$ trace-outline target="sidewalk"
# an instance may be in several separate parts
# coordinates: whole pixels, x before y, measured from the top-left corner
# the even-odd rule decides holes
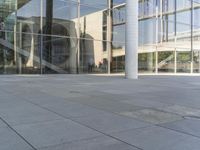
[[[140,77],[140,80],[127,80],[119,76],[72,75],[23,76],[14,76],[0,76],[0,150],[199,150],[200,146],[200,77],[147,76]]]

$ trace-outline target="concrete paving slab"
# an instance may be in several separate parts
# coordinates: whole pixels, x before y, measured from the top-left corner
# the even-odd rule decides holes
[[[0,128],[5,127],[7,126],[0,118]]]
[[[61,101],[63,102],[58,102],[53,104],[51,103],[47,103],[44,105],[42,106],[44,107],[63,116],[71,118],[78,117],[95,116],[101,114],[99,113],[104,113],[104,111],[96,109],[97,108],[90,107],[86,105],[83,105],[81,104],[68,101]]]
[[[106,136],[102,136],[100,137],[94,137],[96,138],[82,140],[69,143],[65,143],[60,145],[50,146],[52,147],[45,147],[38,150],[139,150],[139,149],[114,139]]]
[[[153,124],[160,124],[169,122],[173,122],[178,120],[182,120],[183,118],[180,116],[174,114],[161,111],[157,110],[149,109],[143,109],[141,110],[140,110],[132,112],[122,112],[121,115],[122,115],[138,119],[139,120],[145,121]]]
[[[163,124],[160,126],[164,127],[174,130],[188,134],[193,135],[200,138],[200,119],[196,119],[188,118],[189,119],[185,119],[183,120],[170,123]]]
[[[104,100],[105,99],[115,101],[122,101],[128,99],[130,99],[130,95],[128,94],[120,94],[121,92],[116,93],[118,94],[114,93],[116,94],[112,93],[108,93],[104,91],[106,90],[113,89],[110,87],[104,88],[104,89],[100,87],[93,87],[93,90],[91,91],[86,91],[82,94],[86,94],[89,95],[93,98],[97,98],[97,99],[99,98]],[[119,90],[123,91],[122,89]]]
[[[13,102],[21,100],[21,98],[17,97],[5,92],[1,92],[3,93],[0,93],[0,104],[8,102]]]
[[[63,118],[49,111],[43,109],[39,107],[24,101],[20,101],[18,102],[14,102],[4,103],[0,105],[0,115],[8,124],[12,125],[16,125],[25,124],[42,122],[54,120],[62,120]]]
[[[103,135],[102,134],[76,123],[69,120],[60,120],[58,121],[54,121],[42,123],[25,125],[15,126],[13,128],[33,145],[35,146],[33,147],[39,148],[57,145],[63,144],[63,143],[75,141],[95,137]]]
[[[122,140],[126,142],[136,146],[144,150],[199,150],[200,144],[200,139],[192,136],[187,135],[177,132],[159,127],[153,126],[155,127],[150,127],[141,129],[131,130],[125,132],[121,132],[112,134],[112,136],[113,136]]]
[[[171,106],[161,107],[157,109],[161,109],[160,110],[172,113],[177,114],[181,116],[187,117],[188,116],[193,116],[200,117],[200,109],[199,109],[188,107],[183,106],[179,105],[173,105]]]
[[[199,99],[200,95],[199,91],[200,77],[172,77],[168,76],[144,77],[140,77],[139,80],[126,80],[122,77],[117,76],[113,77],[107,77],[84,75],[45,75],[43,76],[4,76],[0,78],[0,114],[12,127],[17,128],[20,134],[25,137],[27,141],[41,148],[61,149],[67,147],[70,141],[69,148],[74,149],[81,149],[81,145],[86,149],[98,149],[99,146],[103,149],[130,149],[126,145],[116,142],[115,139],[108,139],[98,132],[89,129],[84,126],[87,126],[108,134],[115,132],[119,133],[118,139],[133,144],[147,150],[151,149],[155,150],[159,149],[166,150],[193,150],[199,149],[199,130],[196,129],[199,123],[187,117],[190,121],[186,123],[179,120],[183,116],[199,117],[200,100]],[[68,117],[80,123],[67,123],[63,120]],[[163,126],[163,128],[153,129],[156,123]],[[104,137],[93,141],[93,137],[100,136]],[[58,118],[53,111],[65,117]],[[168,124],[173,124],[172,129],[168,129]],[[137,111],[136,120],[132,115]],[[175,123],[180,121],[180,123],[173,128]],[[144,120],[150,122],[150,124],[142,121],[137,120]],[[152,129],[145,129],[150,126]],[[31,103],[37,104],[37,106],[32,104]],[[103,140],[105,138],[108,142]]]
[[[53,96],[45,93],[39,92],[35,92],[37,93],[32,93],[32,95],[26,94],[28,95],[23,96],[25,97],[23,100],[34,104],[42,106],[48,104],[56,104],[56,103],[68,101],[66,99],[59,97]]]
[[[106,111],[110,112],[119,113],[125,111],[134,111],[142,109],[144,109],[144,107],[138,106],[136,106],[132,104],[128,104],[123,102],[123,100],[115,102],[117,101],[113,100],[110,100],[105,98],[97,97],[92,97],[88,99],[84,99],[76,100],[74,100],[80,102],[80,103],[88,105],[92,107],[93,107]],[[108,98],[111,96],[107,95]],[[115,99],[117,99],[117,94],[116,97]]]
[[[30,146],[23,140],[14,132],[11,129],[7,128],[0,128],[0,150],[33,150],[31,146]]]
[[[75,118],[73,119],[80,123],[95,129],[102,132],[107,133],[117,132],[125,130],[140,128],[148,126],[150,126],[150,124],[130,118],[125,117],[116,115],[115,114],[107,113],[102,113],[104,114],[100,114],[97,116],[92,116],[77,118]]]
[[[145,98],[143,96],[137,95],[139,96],[132,96],[132,99],[122,101],[125,103],[132,105],[134,105],[142,107],[151,108],[155,108],[155,109],[157,108],[170,106],[173,104],[170,104],[162,102],[156,101],[155,97],[149,98],[152,96],[150,95],[146,95]]]
[[[64,98],[69,97],[80,97],[84,94],[82,94],[76,90],[77,91],[75,94],[75,90],[67,91],[61,87],[57,87],[57,90],[55,90],[55,87],[54,87],[50,86],[52,87],[47,87],[47,88],[40,90],[44,93],[50,94],[50,95]]]

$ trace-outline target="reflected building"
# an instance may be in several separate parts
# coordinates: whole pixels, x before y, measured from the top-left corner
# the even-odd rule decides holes
[[[125,69],[125,31],[126,15],[125,17],[126,5],[125,0],[36,0],[5,0],[0,2],[0,74],[42,74],[65,73],[123,73]],[[139,14],[138,18],[139,26],[139,30],[138,69],[140,74],[174,74],[185,73],[200,74],[200,22],[198,18],[200,17],[200,0],[138,0],[139,6]]]

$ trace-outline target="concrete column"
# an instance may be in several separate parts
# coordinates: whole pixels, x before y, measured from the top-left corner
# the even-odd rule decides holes
[[[126,78],[131,79],[137,79],[138,77],[138,0],[127,0],[126,9],[126,43],[125,58],[126,56],[125,65],[125,72]]]
[[[112,49],[111,45],[112,39],[112,25],[113,27],[112,22],[112,12],[113,4],[112,0],[107,0],[108,9],[107,14],[107,48],[108,56],[107,54],[108,59],[107,57],[108,63],[108,74],[112,73],[111,72],[111,68],[112,54]]]
[[[43,61],[42,63],[43,57],[43,41],[44,43],[43,36],[43,32],[44,34],[43,29],[43,0],[41,0],[40,3],[40,55],[39,53],[40,61],[40,66],[39,64],[40,68],[40,73],[42,76],[43,72],[43,64],[42,66]]]
[[[21,57],[22,53],[21,55],[18,51],[17,54],[17,64],[18,74],[22,74],[22,55]],[[19,42],[18,45],[19,43],[19,48],[22,48],[22,33],[23,35],[22,30],[22,22],[20,22],[19,25],[19,34],[18,39],[19,37]]]

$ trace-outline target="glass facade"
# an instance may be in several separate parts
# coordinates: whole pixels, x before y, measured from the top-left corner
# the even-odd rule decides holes
[[[0,0],[0,74],[30,74],[75,73],[123,73],[125,70],[125,28],[126,18],[125,14],[126,8],[125,0]],[[138,71],[142,74],[167,74],[189,73],[200,74],[200,69],[200,0],[138,0],[139,6],[139,28]]]

